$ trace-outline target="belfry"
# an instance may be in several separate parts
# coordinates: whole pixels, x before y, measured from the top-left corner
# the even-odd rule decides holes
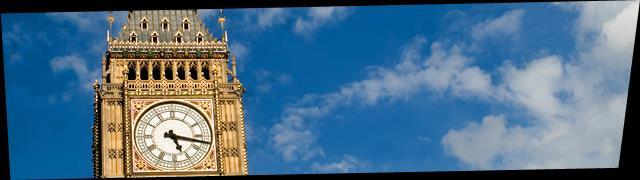
[[[229,50],[227,33],[224,27],[225,18],[221,10],[218,19],[220,26],[218,33],[214,33],[207,28],[199,16],[197,10],[140,10],[128,12],[128,18],[117,37],[111,38],[111,27],[114,21],[113,15],[108,17],[109,27],[107,34],[108,48],[102,59],[102,80],[94,83],[93,161],[94,177],[99,178],[191,176],[248,175],[246,143],[242,97],[245,89],[236,74],[236,60]]]

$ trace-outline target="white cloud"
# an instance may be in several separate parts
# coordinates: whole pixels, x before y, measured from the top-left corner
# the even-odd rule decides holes
[[[275,25],[277,25],[285,23],[285,21],[288,15],[288,10],[283,8],[267,8],[265,9],[261,9],[254,15],[257,19],[257,25],[260,27],[265,28],[269,28]]]
[[[285,107],[279,122],[271,128],[270,144],[286,161],[305,160],[324,155],[322,147],[317,143],[316,120],[324,117],[340,107],[355,103],[374,105],[381,101],[390,101],[406,99],[419,92],[426,91],[436,94],[447,94],[456,97],[476,97],[492,103],[503,103],[520,107],[526,118],[527,126],[510,125],[504,115],[487,115],[481,124],[471,123],[459,130],[451,130],[441,141],[447,152],[474,168],[483,169],[606,167],[615,167],[618,159],[631,58],[633,47],[633,31],[617,31],[622,28],[635,29],[638,9],[635,3],[601,24],[603,31],[581,55],[577,61],[563,60],[562,56],[552,55],[530,61],[523,67],[516,67],[507,62],[496,70],[503,78],[493,83],[490,75],[480,68],[472,65],[473,58],[464,55],[462,45],[447,45],[441,42],[432,42],[429,57],[422,54],[421,48],[427,40],[419,35],[405,47],[398,63],[391,68],[373,67],[368,77],[362,80],[345,84],[337,91],[318,95],[314,94],[305,95],[300,100]],[[481,26],[490,29],[506,23],[490,23],[496,21],[488,20]],[[510,11],[510,17],[519,16]],[[482,38],[488,35],[475,35]]]
[[[60,23],[69,23],[73,25],[78,32],[87,33],[97,35],[103,35],[95,38],[94,42],[106,44],[106,33],[108,29],[108,23],[107,19],[109,15],[107,12],[55,12],[46,14],[55,22]],[[120,30],[119,26],[123,25],[127,20],[128,11],[114,11],[112,15],[114,16],[114,22],[112,26],[113,32],[110,32],[112,37],[118,36]]]
[[[417,137],[420,141],[429,142],[431,141],[431,138],[423,136],[419,136]]]
[[[214,18],[215,22],[217,22],[217,18],[219,13],[219,9],[198,9],[197,11],[198,17],[204,21],[206,20],[210,20],[210,18]]]
[[[453,93],[459,96],[477,96],[484,97],[488,96],[492,94],[491,87],[492,84],[490,76],[477,67],[472,67],[462,70],[461,72],[453,83],[452,86]]]
[[[44,32],[35,31],[32,27],[24,26],[24,22],[18,21],[7,27],[2,33],[2,42],[4,46],[4,52],[8,55],[8,59],[10,63],[23,62],[25,54],[33,49],[34,46],[39,45],[51,45],[52,43],[46,36]]]
[[[102,29],[104,30],[99,32],[106,32],[108,25],[106,22],[107,16],[102,12],[56,12],[46,14],[51,17],[54,21],[61,22],[67,22],[72,24],[81,32],[94,32]]]
[[[516,10],[512,10],[508,12],[497,18],[488,20],[484,22],[474,25],[471,30],[471,34],[474,40],[482,40],[491,37],[514,37],[519,32],[521,24],[522,18],[525,14],[523,10],[518,9]]]
[[[229,48],[231,52],[236,58],[237,65],[237,69],[238,73],[244,72],[244,68],[246,64],[250,61],[250,55],[249,57],[250,50],[246,45],[240,42],[236,41],[230,43],[230,47]]]
[[[462,161],[468,164],[471,164],[481,169],[488,169],[491,164],[491,160],[502,150],[497,144],[505,141],[505,136],[506,130],[504,116],[488,116],[483,119],[482,124],[479,124],[475,122],[471,122],[464,128],[458,131],[452,130],[442,139],[442,144],[447,148],[447,152],[452,153]]]
[[[288,161],[297,160],[306,160],[316,156],[323,155],[323,149],[316,143],[317,135],[315,131],[315,120],[323,117],[334,111],[337,107],[345,106],[355,103],[367,105],[374,105],[381,101],[405,100],[416,93],[427,90],[437,93],[444,93],[448,90],[452,90],[454,95],[466,96],[473,94],[482,97],[492,95],[492,89],[486,89],[492,86],[487,74],[475,66],[470,66],[472,59],[463,55],[458,45],[453,45],[449,48],[445,48],[443,44],[437,41],[431,44],[431,55],[426,57],[422,54],[421,49],[426,43],[426,38],[417,35],[411,42],[406,45],[400,57],[401,61],[392,68],[373,67],[366,79],[345,84],[338,91],[319,95],[312,94],[306,95],[296,102],[285,107],[280,122],[272,127],[270,140],[274,148]],[[475,81],[468,85],[462,83]]]
[[[265,138],[268,129],[262,126],[258,126],[254,124],[251,120],[253,118],[244,118],[247,120],[245,124],[246,137],[247,142],[252,144],[254,143],[258,143],[262,142]],[[245,110],[244,113],[245,113],[245,117],[250,117],[251,115],[251,111],[249,110]]]
[[[346,155],[344,155],[341,159],[335,162],[326,163],[324,164],[318,163],[314,163],[311,168],[315,171],[322,173],[345,173],[352,172],[356,170],[365,166],[361,161],[352,156]]]
[[[626,104],[628,82],[633,50],[633,38],[635,34],[638,10],[638,2],[627,2],[625,8],[619,8],[619,4],[611,4],[603,2],[595,3],[589,2],[577,7],[580,13],[576,27],[578,46],[581,51],[578,60],[563,62],[559,56],[550,56],[532,61],[522,68],[517,68],[507,63],[500,69],[504,73],[502,81],[496,88],[497,96],[514,105],[521,107],[528,117],[529,126],[509,125],[505,117],[492,115],[485,117],[482,124],[472,123],[459,130],[452,130],[441,139],[445,150],[473,168],[484,169],[504,169],[573,168],[592,168],[617,167],[619,158],[621,138]],[[595,34],[581,33],[601,29]],[[583,20],[587,17],[600,17],[595,20]],[[608,18],[604,18],[602,12],[606,12]],[[611,9],[619,9],[615,14]],[[624,28],[630,31],[619,31]],[[593,11],[601,8],[601,12]]]
[[[275,72],[268,71],[264,69],[258,69],[254,74],[256,79],[258,83],[257,88],[260,92],[266,93],[270,92],[272,87],[278,85],[285,85],[290,83],[292,78],[290,74]]]
[[[54,74],[69,70],[73,71],[77,79],[77,83],[79,84],[81,89],[88,91],[93,90],[92,85],[93,81],[99,77],[100,70],[97,68],[93,69],[93,70],[88,67],[85,60],[77,55],[71,54],[72,55],[60,56],[53,58],[50,62],[50,66]]]
[[[543,119],[553,118],[561,108],[560,100],[557,99],[556,94],[561,91],[560,86],[563,81],[564,73],[561,60],[555,55],[531,61],[524,70],[520,70],[507,63],[503,68],[504,72],[504,78],[503,83],[511,94],[504,95],[521,103],[536,114],[541,115]]]
[[[251,9],[242,9],[242,17],[235,20],[236,23],[242,27],[237,30],[247,31],[250,33],[260,32],[279,25],[285,24],[291,16],[290,10],[285,8],[255,8]],[[217,17],[218,14],[218,10],[198,10],[200,17]]]
[[[325,25],[338,22],[344,20],[351,13],[351,9],[346,7],[313,7],[309,9],[306,17],[298,17],[294,26],[294,32],[298,35],[302,36],[307,39],[310,39],[313,34],[320,28]]]
[[[230,44],[230,49],[235,56],[239,59],[244,59],[248,58],[249,53],[249,49],[243,44],[239,42],[233,42],[231,43]]]

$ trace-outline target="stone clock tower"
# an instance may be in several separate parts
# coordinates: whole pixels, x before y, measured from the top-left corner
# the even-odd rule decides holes
[[[217,38],[203,23],[196,10],[142,10],[129,12],[127,20],[118,36],[114,38],[107,32],[108,49],[102,59],[102,83],[95,82],[93,141],[93,156],[94,176],[98,178],[184,176],[246,175],[248,171],[242,97],[245,90],[236,75],[236,62],[228,47],[228,37],[224,25],[225,18],[221,11],[218,19],[221,29]],[[110,30],[115,18],[110,15],[108,19]]]

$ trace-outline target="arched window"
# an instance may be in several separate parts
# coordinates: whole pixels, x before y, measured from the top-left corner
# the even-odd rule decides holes
[[[142,67],[140,67],[140,80],[146,80],[150,79],[148,77],[148,69],[146,65],[142,65]]]
[[[161,24],[162,24],[162,31],[169,31],[169,20],[165,17],[164,17]]]
[[[190,71],[190,78],[193,80],[197,80],[197,75],[198,71],[197,71],[196,67],[192,66],[189,71]]]
[[[155,32],[154,31],[151,37],[151,42],[154,43],[158,43],[158,34]]]
[[[136,74],[135,67],[130,66],[128,69],[127,79],[130,80],[135,80],[136,78]]]
[[[130,80],[135,80],[136,78],[136,72],[135,65],[131,60],[128,64],[128,70],[127,79]]]
[[[203,41],[203,37],[202,33],[198,32],[198,34],[196,36],[196,41],[197,43],[201,43]]]
[[[141,24],[141,29],[144,30],[148,30],[148,21],[146,17],[143,17],[140,24]]]
[[[189,31],[190,27],[190,21],[186,18],[184,18],[182,22],[183,30],[185,31]]]
[[[110,73],[106,75],[106,83],[111,83],[111,79],[110,81],[111,77],[110,79]]]
[[[174,76],[173,74],[172,63],[167,63],[167,65],[165,67],[165,79],[169,80],[173,80],[173,76]]]
[[[178,43],[183,43],[183,37],[181,33],[179,32],[177,32],[175,36],[175,42]]]
[[[137,42],[137,34],[134,32],[133,31],[130,35],[130,42]]]
[[[161,74],[160,74],[161,72],[160,67],[158,65],[154,65],[156,66],[153,66],[152,72],[152,76],[153,80],[161,80]]]
[[[209,67],[206,66],[202,68],[203,78],[207,80],[210,80],[210,76]]]
[[[177,73],[177,78],[180,80],[185,80],[185,72],[184,67],[180,66],[179,68],[178,66]]]

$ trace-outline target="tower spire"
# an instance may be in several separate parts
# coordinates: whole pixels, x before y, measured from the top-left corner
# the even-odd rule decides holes
[[[223,13],[223,9],[220,9],[219,12],[218,22],[220,23],[222,31],[223,29],[224,31],[224,23],[226,19],[225,18]]]
[[[233,80],[234,84],[236,82],[238,82],[236,71],[236,59],[235,55],[232,55],[232,72]]]
[[[223,42],[227,42],[228,39],[226,30],[225,30],[224,26],[224,22],[226,21],[225,17],[223,13],[223,9],[220,9],[219,17],[218,18],[218,22],[220,23],[221,29],[223,32],[222,36],[223,36],[222,38]]]
[[[112,14],[112,11],[109,11],[108,22],[109,27],[107,31],[107,40],[108,42],[111,41],[111,37],[110,32],[112,29],[112,25],[114,21],[114,18]]]

